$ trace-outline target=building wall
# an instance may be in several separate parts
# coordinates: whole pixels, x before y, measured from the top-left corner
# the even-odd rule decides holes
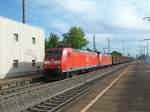
[[[45,52],[44,43],[44,37],[45,35],[43,30],[39,28],[34,27],[20,23],[21,22],[16,22],[12,20],[1,17],[0,18],[0,44],[1,42],[0,49],[1,53],[0,58],[0,78],[11,77],[22,75],[23,75],[36,72],[38,65],[42,70],[42,65],[44,57]],[[18,67],[14,67],[14,60],[18,60]],[[36,66],[33,67],[32,64],[32,60],[35,60],[36,62]],[[18,41],[15,40],[14,34],[17,34],[18,36]],[[32,38],[35,38],[35,44],[31,41],[33,41]]]

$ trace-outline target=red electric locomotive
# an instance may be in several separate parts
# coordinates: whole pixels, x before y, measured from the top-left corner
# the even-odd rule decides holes
[[[99,62],[98,55],[96,52],[92,52],[83,50],[78,50],[70,48],[53,48],[55,49],[50,49],[46,50],[45,58],[44,63],[44,73],[47,78],[56,77],[54,76],[58,77],[63,78],[67,77],[76,72],[80,72],[85,71],[90,69],[94,69],[98,67],[99,66]]]
[[[103,67],[107,66],[112,65],[112,56],[108,54],[99,54],[99,66]]]

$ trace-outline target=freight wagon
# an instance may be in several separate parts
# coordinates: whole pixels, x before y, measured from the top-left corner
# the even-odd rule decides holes
[[[124,56],[112,56],[112,64],[115,65],[127,62],[129,62],[129,61],[128,57]]]

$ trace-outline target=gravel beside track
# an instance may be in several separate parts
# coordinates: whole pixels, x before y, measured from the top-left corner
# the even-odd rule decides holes
[[[21,93],[19,92],[23,93],[21,92],[26,92],[26,91],[31,89],[32,88],[44,85],[46,83],[42,82],[36,82],[38,83],[33,83],[21,86],[20,88],[20,86],[18,87],[7,89],[5,90],[1,90],[0,93],[0,100],[7,99],[10,97],[12,97],[19,94]]]
[[[69,79],[64,79],[66,80],[59,81],[41,86],[33,88],[27,91],[21,92],[17,95],[7,98],[9,99],[4,99],[0,100],[0,112],[18,112],[26,109],[42,102],[61,93],[84,83],[93,78],[101,76],[109,73],[113,71],[123,67],[128,64],[123,64],[121,65],[114,66],[107,68],[106,68],[102,70],[92,72],[79,76],[74,77]]]
[[[21,87],[32,83],[41,82],[42,81],[44,77],[43,78],[43,74],[35,74],[31,75],[22,76],[18,77],[20,76],[16,77],[3,79],[0,79],[0,93],[2,91],[6,91],[12,89]]]

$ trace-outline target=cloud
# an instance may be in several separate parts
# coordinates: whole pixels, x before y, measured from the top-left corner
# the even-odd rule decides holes
[[[68,31],[70,27],[69,23],[63,21],[57,20],[53,21],[53,22],[49,24],[51,29],[56,30],[61,34],[65,33],[63,32],[68,32]]]
[[[124,5],[120,6],[117,6],[115,7],[113,12],[112,12],[114,17],[111,22],[114,26],[116,26],[124,28],[128,29],[127,28],[132,30],[136,29],[134,30],[148,30],[148,25],[141,19],[143,18],[135,9],[128,5],[129,6],[125,6]]]
[[[146,2],[143,2],[135,0],[125,0],[127,1],[121,0],[114,0],[116,1],[108,0],[100,0],[102,1],[96,0],[29,0],[26,5],[32,10],[27,10],[27,16],[35,21],[37,20],[35,19],[43,18],[48,25],[53,24],[55,20],[61,21],[65,23],[68,22],[71,27],[72,24],[77,25],[79,25],[85,29],[87,33],[88,32],[105,33],[109,31],[109,32],[114,33],[118,32],[120,33],[125,32],[130,30],[130,34],[132,32],[140,31],[141,32],[149,30],[150,25],[149,25],[144,21],[142,19],[144,14],[142,13],[141,12],[141,8],[144,8]],[[40,16],[38,18],[32,15]],[[60,5],[62,7],[59,7],[56,3]]]
[[[39,26],[44,28],[47,34],[51,33],[49,32],[54,32],[60,34],[67,32],[70,27],[73,26],[81,26],[86,33],[86,37],[90,42],[89,46],[92,48],[92,37],[94,33],[96,37],[96,39],[97,47],[102,50],[102,48],[107,46],[107,41],[108,33],[111,40],[119,40],[118,42],[112,41],[111,44],[112,48],[120,48],[121,52],[122,44],[120,40],[132,40],[134,41],[129,43],[130,42],[125,42],[127,48],[129,46],[135,49],[131,52],[135,55],[136,53],[135,48],[139,45],[134,40],[140,40],[144,39],[149,34],[150,30],[150,23],[147,22],[142,20],[143,17],[148,16],[149,16],[150,8],[148,8],[148,4],[147,4],[146,0],[141,0],[143,1],[137,0],[29,0],[27,4],[28,10],[27,8],[27,12],[28,22],[33,25]],[[149,4],[150,6],[150,1]]]
[[[98,25],[103,27],[103,23],[111,28],[112,27],[116,28],[118,30],[123,30],[129,29],[134,31],[137,30],[146,31],[144,30],[149,30],[149,25],[145,22],[142,20],[142,16],[137,9],[137,8],[132,5],[132,2],[120,0],[117,0],[117,2],[111,1],[110,0],[101,2],[97,0],[91,0],[93,1],[87,0],[73,0],[71,3],[70,0],[54,0],[58,3],[63,6],[67,9],[74,14],[78,15],[81,18],[90,24],[94,24],[93,27],[94,25],[96,30],[98,26]],[[100,29],[99,31],[104,28],[98,28]]]

